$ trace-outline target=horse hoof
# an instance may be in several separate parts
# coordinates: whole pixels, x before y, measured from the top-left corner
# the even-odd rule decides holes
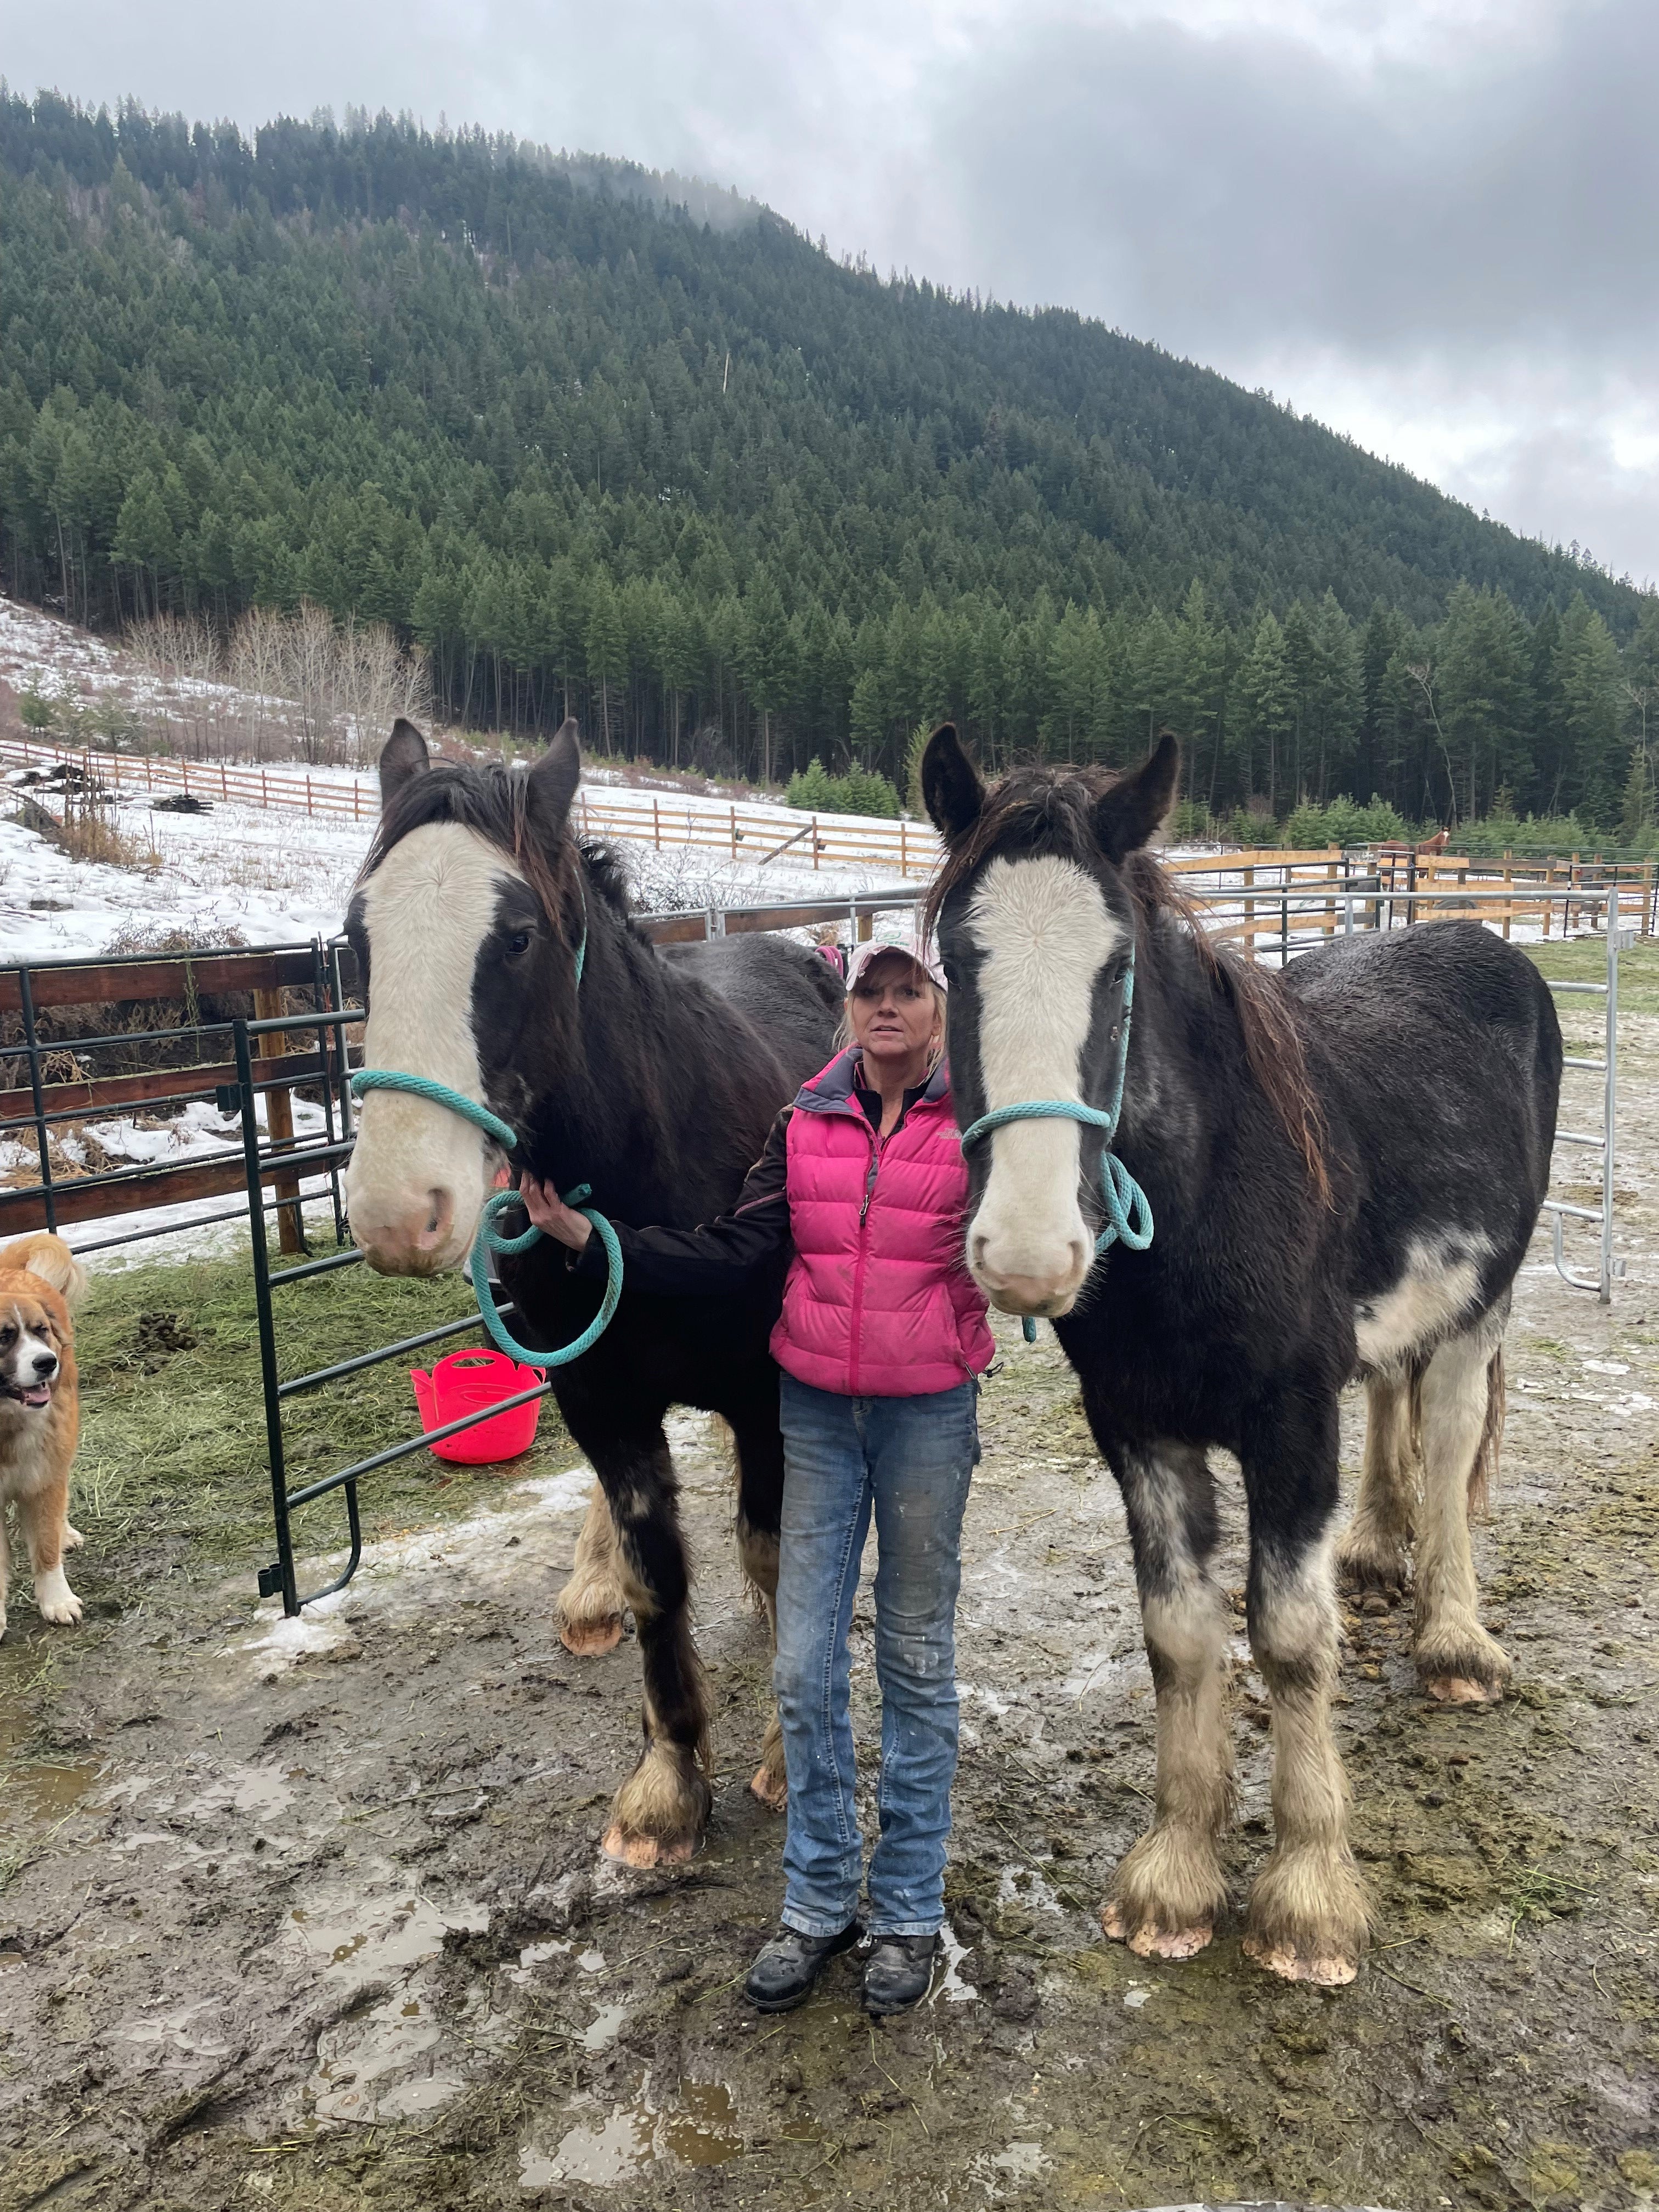
[[[757,1771],[749,1786],[751,1795],[770,1811],[779,1814],[786,1809],[787,1801],[787,1780],[763,1763]]]
[[[1242,1946],[1245,1953],[1264,1969],[1284,1979],[1323,1987],[1335,1987],[1348,1984],[1356,1978],[1358,1970],[1357,1960],[1340,1954],[1305,1958],[1289,1947],[1274,1947],[1247,1935]]]
[[[625,1833],[619,1825],[613,1825],[605,1834],[600,1846],[607,1856],[637,1871],[683,1863],[691,1859],[696,1847],[695,1839],[688,1838],[666,1840]]]
[[[611,1616],[595,1621],[561,1625],[558,1631],[561,1643],[574,1656],[590,1657],[604,1656],[617,1648],[623,1637],[623,1626],[621,1616]]]
[[[1395,1599],[1405,1593],[1409,1575],[1404,1557],[1367,1553],[1338,1554],[1337,1576],[1339,1587],[1343,1592],[1355,1595],[1376,1593]]]
[[[1115,1903],[1109,1902],[1102,1908],[1101,1919],[1103,1932],[1110,1940],[1125,1942],[1133,1954],[1144,1958],[1156,1957],[1176,1962],[1194,1956],[1210,1943],[1214,1930],[1207,1924],[1172,1931],[1144,1927],[1130,1936],[1121,1909]]]
[[[1474,1678],[1448,1674],[1428,1677],[1423,1686],[1426,1697],[1434,1703],[1458,1705],[1501,1703],[1504,1692],[1501,1683],[1486,1683]]]

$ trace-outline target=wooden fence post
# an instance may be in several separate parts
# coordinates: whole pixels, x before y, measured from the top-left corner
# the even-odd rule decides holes
[[[298,1255],[306,1251],[300,1200],[301,1186],[298,1177],[281,1177],[274,1183],[277,1199],[286,1201],[276,1208],[279,1249],[283,1255]],[[266,1091],[267,1135],[272,1144],[292,1142],[294,1132],[291,1091],[285,1087]],[[283,1012],[281,990],[254,993],[256,1019],[278,1018]],[[286,1032],[276,1030],[262,1033],[258,1041],[258,1059],[281,1058],[287,1051]]]

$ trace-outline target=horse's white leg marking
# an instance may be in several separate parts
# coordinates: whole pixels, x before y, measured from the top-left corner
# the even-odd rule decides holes
[[[1468,1501],[1472,1478],[1485,1430],[1500,1328],[1489,1316],[1485,1324],[1439,1346],[1429,1364],[1420,1389],[1425,1494],[1416,1553],[1413,1658],[1429,1696],[1451,1704],[1499,1700],[1511,1670],[1506,1654],[1479,1621],[1478,1594],[1468,1534]]]
[[[1272,1792],[1275,1846],[1251,1891],[1244,1948],[1264,1966],[1288,1978],[1333,1985],[1355,1978],[1370,1915],[1347,1840],[1348,1790],[1330,1725],[1330,1696],[1335,1674],[1336,1615],[1331,1547],[1328,1539],[1306,1549],[1293,1564],[1264,1559],[1254,1589],[1250,1633],[1253,1654],[1270,1694],[1274,1764]]]
[[[1413,1533],[1419,1487],[1417,1456],[1411,1416],[1411,1392],[1403,1371],[1392,1370],[1370,1376],[1366,1381],[1368,1413],[1362,1474],[1352,1519],[1338,1550],[1339,1570],[1344,1582],[1357,1588],[1402,1588]]]
[[[601,1847],[607,1855],[638,1869],[681,1863],[691,1856],[711,1809],[713,1792],[707,1777],[713,1769],[705,1721],[696,1748],[676,1743],[665,1724],[653,1694],[648,1665],[643,1710],[646,1746],[634,1771],[616,1794]],[[617,1539],[615,1548],[624,1596],[644,1637],[659,1615],[653,1595],[634,1571],[627,1545]],[[683,1622],[679,1669],[681,1689],[705,1711],[701,1666],[686,1623]]]
[[[616,1532],[602,1486],[595,1482],[575,1549],[571,1576],[555,1602],[560,1637],[568,1649],[578,1656],[599,1656],[612,1650],[622,1638],[624,1603],[622,1563]]]
[[[778,1537],[756,1529],[739,1514],[737,1533],[740,1565],[746,1580],[759,1596],[767,1624],[770,1651],[775,1659],[777,1639],[776,1599],[780,1548]],[[775,1704],[763,1737],[760,1764],[750,1784],[752,1794],[771,1810],[781,1811],[787,1803],[787,1790],[781,1729]]]
[[[1121,1862],[1102,1916],[1104,1931],[1142,1956],[1189,1957],[1207,1944],[1226,1898],[1218,1847],[1231,1803],[1231,1758],[1223,1698],[1226,1620],[1220,1589],[1209,1568],[1210,1478],[1202,1454],[1164,1445],[1124,1488],[1134,1538],[1145,1637],[1157,1698],[1157,1761],[1153,1824]]]
[[[510,860],[476,832],[457,823],[433,823],[412,831],[392,848],[364,888],[363,913],[370,953],[370,1008],[365,1033],[365,1064],[426,1076],[483,1103],[483,1083],[472,1023],[473,987],[477,953],[494,921],[501,883],[518,874]],[[459,1264],[471,1240],[484,1197],[488,1139],[473,1125],[434,1103],[392,1091],[373,1091],[361,1102],[357,1143],[345,1177],[347,1206],[354,1235],[374,1264],[388,1272],[431,1273]]]
[[[1092,878],[1072,861],[1048,856],[1017,861],[994,859],[987,868],[968,916],[969,932],[983,956],[978,981],[981,1065],[988,1108],[1043,1098],[1080,1102],[1080,1061],[1092,1021],[1094,983],[1125,934]],[[1008,1311],[1057,1314],[1069,1310],[1090,1266],[1093,1245],[1079,1204],[1079,1125],[1066,1119],[1049,1119],[1008,1124],[991,1134],[992,1162],[983,1198],[968,1231],[969,1264],[994,1303]]]
[[[1408,1244],[1401,1280],[1381,1296],[1356,1307],[1356,1343],[1362,1367],[1390,1368],[1409,1352],[1443,1335],[1474,1310],[1480,1291],[1480,1263],[1491,1249],[1487,1240],[1474,1231],[1444,1239],[1416,1238]]]

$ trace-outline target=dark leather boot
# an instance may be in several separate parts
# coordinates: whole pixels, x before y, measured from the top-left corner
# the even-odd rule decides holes
[[[863,1982],[863,2002],[866,2011],[878,2015],[896,2013],[913,2007],[929,1990],[939,1940],[936,1933],[910,1936],[887,1935],[877,1937],[866,1966]]]
[[[824,1937],[807,1936],[784,1924],[757,1954],[744,1984],[744,1994],[749,2002],[763,2013],[788,2010],[803,2003],[811,1993],[827,1959],[854,1944],[862,1931],[856,1917],[837,1934]]]

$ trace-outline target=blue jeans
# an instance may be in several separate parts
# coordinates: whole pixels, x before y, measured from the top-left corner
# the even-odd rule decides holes
[[[855,1806],[848,1637],[860,1562],[873,1509],[878,1534],[876,1664],[883,1705],[878,1838],[869,1868],[870,1929],[878,1935],[927,1934],[942,1926],[945,1849],[957,1755],[958,1702],[954,1675],[954,1611],[961,1578],[960,1535],[972,1468],[978,1457],[975,1383],[912,1398],[841,1396],[782,1376],[781,1412],[786,1459],[777,1598],[778,1644],[775,1674],[788,1784],[784,1923],[818,1937],[839,1932],[855,1916],[864,1868]]]

